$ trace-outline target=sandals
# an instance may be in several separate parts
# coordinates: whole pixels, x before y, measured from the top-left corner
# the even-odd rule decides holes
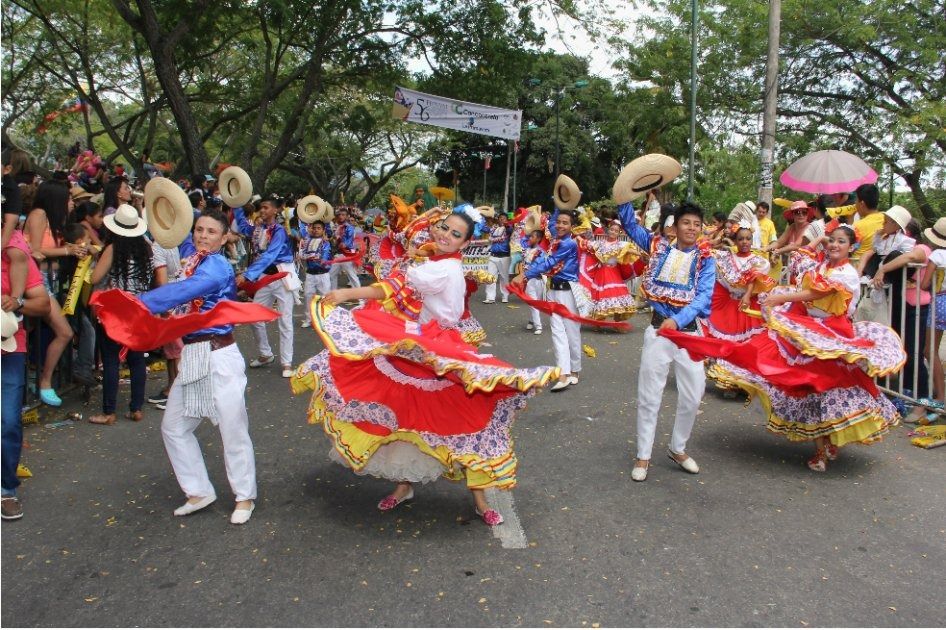
[[[497,511],[491,508],[484,511],[480,512],[478,508],[475,508],[476,515],[480,517],[485,524],[492,527],[503,523],[504,520],[501,514]]]
[[[275,356],[271,356],[267,357],[259,357],[250,361],[249,366],[252,368],[256,368],[264,366],[271,364],[275,362]]]
[[[399,499],[392,494],[389,495],[382,499],[378,504],[378,509],[383,512],[386,512],[392,510],[402,503],[413,499],[414,495],[413,488],[411,488],[407,495]]]
[[[818,449],[813,457],[806,462],[810,470],[817,472],[825,472],[827,463],[827,455],[824,449]]]
[[[89,417],[89,422],[93,424],[102,425],[113,425],[116,420],[116,416],[113,412],[113,414],[100,414]]]
[[[139,410],[137,411],[130,411],[125,414],[125,418],[135,422],[139,422],[143,420],[143,412]]]

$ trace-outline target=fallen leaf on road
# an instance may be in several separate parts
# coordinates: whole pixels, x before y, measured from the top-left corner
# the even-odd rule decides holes
[[[588,356],[592,358],[596,358],[596,351],[591,345],[584,344],[582,347],[583,352]]]

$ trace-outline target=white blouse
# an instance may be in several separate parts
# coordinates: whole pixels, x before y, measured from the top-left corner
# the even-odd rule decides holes
[[[411,267],[407,273],[407,281],[421,296],[423,303],[418,322],[424,324],[434,319],[444,328],[455,328],[463,315],[466,284],[463,273],[462,261],[457,257],[438,260],[429,260],[419,265]]]

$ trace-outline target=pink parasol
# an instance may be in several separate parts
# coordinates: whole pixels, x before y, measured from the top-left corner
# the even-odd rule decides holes
[[[860,158],[847,152],[836,150],[822,150],[805,156],[792,164],[780,175],[780,183],[793,190],[817,194],[826,194],[850,192],[862,184],[876,182],[879,176],[869,165]]]

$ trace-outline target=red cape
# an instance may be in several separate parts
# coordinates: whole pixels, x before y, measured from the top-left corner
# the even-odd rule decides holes
[[[244,324],[275,320],[280,316],[277,312],[258,304],[223,300],[207,311],[163,318],[153,315],[138,298],[131,294],[117,289],[95,292],[89,302],[95,309],[96,314],[111,339],[131,350],[146,351],[158,348],[185,335],[204,329],[227,324]]]

